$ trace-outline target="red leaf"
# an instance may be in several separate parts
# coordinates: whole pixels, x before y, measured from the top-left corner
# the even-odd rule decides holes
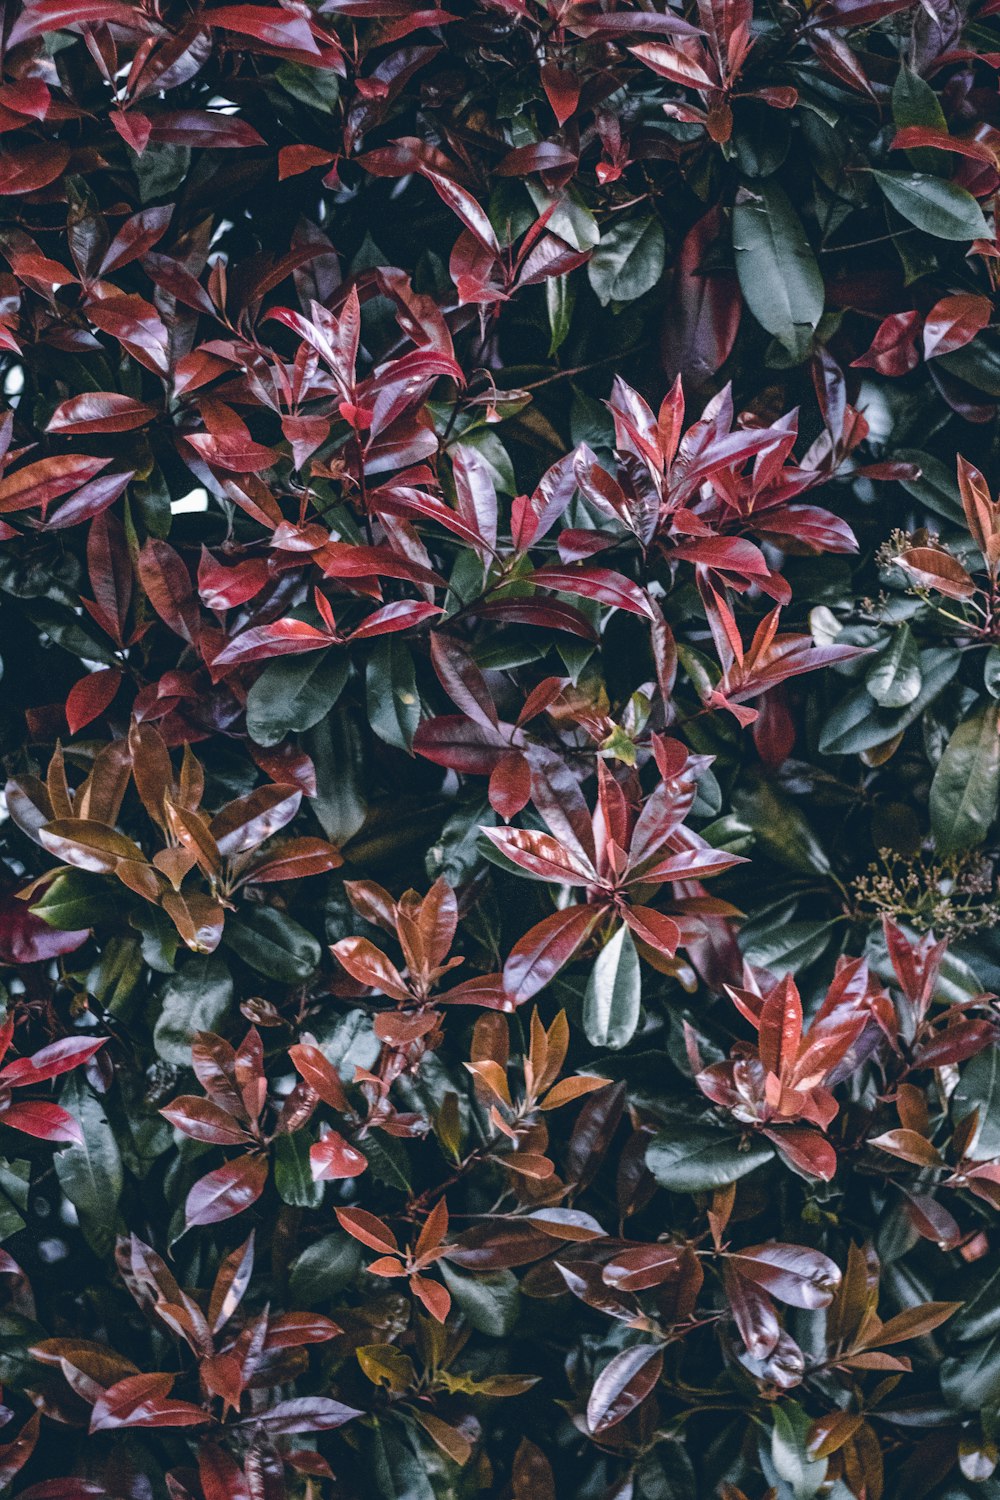
[[[920,353],[917,342],[921,321],[919,311],[891,314],[882,321],[869,348],[865,354],[852,361],[852,367],[872,368],[881,374],[892,377],[898,377],[914,369],[920,362]]]
[[[213,1101],[195,1096],[181,1096],[159,1111],[169,1122],[191,1138],[216,1145],[242,1145],[248,1141],[247,1132],[227,1111]]]
[[[774,988],[762,1007],[758,1023],[760,1057],[766,1068],[777,1075],[790,1068],[796,1059],[802,1035],[803,1012],[799,992],[789,975]]]
[[[335,846],[319,838],[306,836],[287,841],[258,864],[254,865],[244,878],[249,882],[257,884],[302,879],[313,875],[325,873],[342,865],[343,857]]]
[[[593,867],[564,846],[551,835],[537,830],[517,828],[483,828],[483,833],[505,857],[536,879],[572,885],[587,885],[596,878]]]
[[[114,338],[142,365],[157,375],[165,375],[169,368],[169,334],[155,307],[139,295],[113,295],[89,302],[86,315],[92,325]]]
[[[107,709],[116,696],[122,680],[122,674],[118,668],[104,668],[89,674],[73,685],[66,699],[65,710],[70,731],[74,734],[98,717]]]
[[[409,989],[399,972],[383,952],[367,939],[360,937],[348,937],[333,944],[331,950],[348,973],[360,983],[375,989],[393,999],[404,1001],[412,999]]]
[[[374,1215],[364,1209],[338,1208],[335,1212],[342,1229],[368,1247],[381,1252],[392,1254],[398,1252],[398,1244],[391,1230]]]
[[[269,1317],[266,1349],[289,1348],[329,1341],[343,1331],[330,1319],[321,1314],[312,1312],[296,1313],[292,1312]]]
[[[489,217],[472,195],[457,183],[436,171],[422,165],[417,168],[432,184],[445,204],[454,212],[471,234],[485,250],[499,258],[500,248]]]
[[[154,407],[119,393],[102,392],[84,394],[59,403],[45,431],[58,433],[89,434],[126,432],[145,426],[156,417],[157,413]]]
[[[346,1179],[356,1177],[365,1171],[368,1164],[365,1156],[335,1130],[328,1130],[317,1143],[311,1145],[309,1153],[312,1176],[318,1181]]]
[[[110,115],[111,124],[121,137],[138,155],[142,155],[148,146],[152,128],[152,121],[149,116],[137,109],[133,108],[128,110],[114,109]]]
[[[996,150],[987,142],[969,138],[957,138],[950,135],[946,130],[924,126],[907,126],[897,131],[890,149],[934,149],[958,154],[984,163],[995,168],[997,164]]]
[[[241,421],[219,425],[212,424],[211,431],[184,434],[184,439],[209,465],[227,472],[242,474],[258,473],[269,468],[275,462],[276,452],[254,441]],[[216,408],[216,414],[225,408]]]
[[[41,1412],[36,1410],[13,1440],[0,1446],[0,1488],[7,1488],[15,1476],[25,1465],[36,1447],[41,1419]]]
[[[914,547],[908,549],[895,559],[896,565],[923,587],[933,589],[951,598],[963,600],[970,598],[975,594],[975,584],[966,569],[956,558],[941,550],[930,547]]]
[[[88,938],[89,930],[64,931],[50,926],[48,922],[30,910],[27,902],[20,899],[13,892],[0,896],[0,963],[7,965],[20,965],[43,962],[78,949]]]
[[[622,1291],[642,1291],[662,1284],[678,1276],[682,1268],[682,1252],[677,1246],[668,1244],[652,1244],[631,1247],[618,1253],[604,1266],[602,1278],[607,1285]]]
[[[305,1082],[321,1099],[339,1112],[346,1113],[349,1108],[343,1085],[337,1071],[317,1046],[305,1043],[292,1046],[289,1050],[289,1059]]]
[[[117,1382],[104,1392],[94,1405],[90,1423],[90,1432],[104,1431],[125,1427],[168,1427],[201,1425],[211,1420],[209,1415],[199,1407],[187,1402],[167,1399],[177,1376],[167,1373],[152,1373],[129,1376]]]
[[[336,159],[333,154],[321,148],[303,144],[281,147],[278,154],[279,182],[288,178],[305,172],[315,167],[326,165]]]
[[[38,506],[44,511],[49,503],[92,479],[108,466],[110,459],[77,455],[59,455],[37,461],[5,476],[0,482],[0,513],[19,511]]]
[[[311,1396],[280,1401],[266,1408],[258,1414],[244,1419],[239,1425],[243,1427],[260,1428],[272,1435],[334,1430],[363,1413],[327,1397]]]
[[[116,233],[102,259],[99,269],[101,276],[143,257],[166,231],[173,213],[173,205],[167,204],[146,209],[126,219]]]
[[[0,1109],[0,1122],[23,1133],[38,1139],[83,1144],[83,1134],[78,1122],[61,1106],[40,1101],[26,1100],[9,1103],[6,1108]]]
[[[706,268],[712,264],[712,251],[725,229],[720,208],[713,208],[693,225],[686,235],[677,260],[661,344],[664,368],[669,378],[683,375],[698,387],[711,380],[728,358],[739,330],[743,306],[735,273]]]
[[[546,96],[560,126],[564,125],[569,118],[574,114],[578,104],[581,90],[580,80],[575,73],[561,67],[557,63],[547,62],[542,67],[540,71],[541,80]]]
[[[434,632],[430,639],[431,660],[439,680],[457,707],[488,732],[497,728],[499,718],[486,680],[467,648],[454,638],[441,632]]]
[[[432,1317],[442,1324],[446,1321],[451,1305],[451,1296],[447,1289],[440,1283],[418,1275],[410,1278],[410,1286],[412,1291]]]
[[[491,775],[495,767],[510,751],[510,744],[503,731],[510,731],[512,726],[498,726],[496,730],[487,725],[462,716],[445,715],[422,721],[414,735],[413,750],[434,763],[467,775]]]
[[[488,790],[488,797],[491,807],[501,816],[508,821],[524,808],[530,799],[532,779],[530,766],[525,756],[519,751],[514,750],[503,756],[491,772]]]
[[[830,1181],[836,1173],[837,1159],[835,1149],[819,1132],[803,1127],[792,1126],[778,1130],[766,1130],[762,1132],[776,1147],[789,1164],[805,1175],[819,1178],[824,1181]]]
[[[742,1250],[732,1257],[741,1276],[749,1279],[781,1301],[793,1306],[810,1310],[829,1306],[841,1282],[841,1273],[835,1263],[819,1251],[806,1246],[771,1243]]]
[[[10,39],[12,46],[31,37],[53,32],[70,26],[89,23],[115,24],[131,30],[148,31],[149,23],[142,11],[120,0],[67,0],[32,0],[15,20]]]
[[[188,1195],[186,1203],[186,1227],[216,1223],[226,1220],[247,1209],[259,1198],[267,1181],[268,1163],[265,1156],[244,1155],[209,1173],[194,1184]]]
[[[553,142],[540,142],[518,148],[507,153],[494,169],[497,176],[526,176],[534,172],[556,171],[560,168],[576,166],[578,157],[565,147]]]
[[[32,1056],[18,1059],[8,1064],[1,1075],[5,1083],[18,1087],[34,1085],[61,1075],[89,1061],[105,1043],[106,1038],[80,1037],[67,1037],[43,1048]]]
[[[203,546],[198,571],[198,594],[207,608],[221,612],[247,602],[258,594],[268,581],[269,569],[267,559],[258,557],[249,558],[231,567],[225,567]]]
[[[531,576],[531,582],[535,585],[575,594],[581,597],[597,600],[603,603],[652,620],[653,612],[644,590],[627,578],[611,569],[584,566],[568,568],[547,566],[536,570]]]
[[[252,792],[225,805],[209,824],[210,832],[223,858],[232,859],[252,851],[289,823],[298,811],[302,796],[300,789],[290,784],[274,783],[257,788]]]
[[[680,929],[675,921],[667,915],[647,906],[639,905],[623,908],[622,914],[626,922],[639,940],[668,957],[673,957],[681,941]]]
[[[266,144],[257,131],[245,120],[218,112],[192,109],[162,112],[154,117],[150,139],[156,143],[216,149],[244,148],[262,146]]]
[[[255,39],[273,47],[315,53],[319,51],[306,18],[292,11],[275,10],[264,5],[234,4],[207,8],[203,13],[203,20],[215,28],[223,28]]]
[[[70,160],[69,146],[52,142],[32,145],[21,144],[16,154],[4,152],[0,154],[0,195],[9,196],[30,193],[44,188],[63,175]]]
[[[199,610],[188,570],[177,552],[170,544],[160,538],[149,537],[138,556],[138,575],[144,591],[161,619],[177,634],[190,643],[196,641],[200,628]]]
[[[103,475],[85,484],[48,516],[47,525],[50,530],[62,529],[100,515],[120,497],[133,477],[134,471]]]
[[[595,641],[597,637],[594,628],[586,617],[573,607],[554,600],[510,598],[501,600],[494,600],[473,606],[469,612],[481,619],[498,620],[513,624],[523,624],[545,629],[564,631],[589,641]]]
[[[572,957],[588,938],[603,914],[601,908],[583,905],[576,905],[554,913],[536,925],[515,944],[504,966],[504,985],[514,1004],[520,1004],[539,992]]]
[[[992,314],[992,302],[988,297],[969,294],[946,296],[936,303],[925,319],[923,333],[924,357],[928,359],[949,353],[966,345],[989,324]]]
[[[213,659],[213,667],[250,663],[290,654],[299,654],[331,646],[336,641],[333,636],[297,619],[285,618],[263,626],[252,627],[231,640]]]
[[[652,1344],[641,1344],[621,1351],[601,1371],[594,1384],[587,1404],[587,1422],[589,1430],[595,1435],[606,1431],[624,1419],[653,1391],[661,1375],[663,1366],[663,1352],[660,1346]]]
[[[441,615],[443,611],[440,606],[418,601],[397,601],[385,605],[368,616],[350,635],[350,640],[358,640],[402,631],[417,626]]]

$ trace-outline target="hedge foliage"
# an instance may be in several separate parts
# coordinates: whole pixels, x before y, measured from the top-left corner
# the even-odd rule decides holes
[[[29,1500],[806,1500],[996,1500],[1000,1413],[1000,937],[1000,503],[996,499],[1000,24],[994,0],[489,0],[30,1],[0,8],[0,359],[4,384],[0,494],[0,749],[8,782],[0,840],[0,960],[7,968],[0,1047],[0,1483]]]

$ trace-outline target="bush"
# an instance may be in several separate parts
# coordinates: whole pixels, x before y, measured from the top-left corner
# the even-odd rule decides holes
[[[993,319],[999,149],[995,4],[877,0],[634,6],[625,0],[330,0],[243,4],[35,0],[7,10],[0,110],[0,336],[6,393],[0,485],[0,728],[8,815],[0,828],[0,959],[9,969],[0,1044],[0,1373],[5,1399],[0,1481],[31,1500],[273,1500],[319,1497],[677,1500],[907,1500],[999,1496],[1000,1360],[997,812],[1000,801],[1000,504],[994,498],[1000,343]]]

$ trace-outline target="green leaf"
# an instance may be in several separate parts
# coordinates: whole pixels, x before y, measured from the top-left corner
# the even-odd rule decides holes
[[[956,1118],[963,1118],[975,1110],[979,1111],[979,1128],[976,1140],[969,1153],[975,1160],[990,1160],[1000,1156],[1000,1048],[991,1045],[965,1063],[952,1097]]]
[[[22,1160],[10,1161],[0,1157],[0,1243],[25,1228],[25,1214],[28,1207],[31,1171],[30,1163]]]
[[[137,932],[143,962],[157,973],[173,973],[180,942],[176,929],[162,909],[143,903],[128,914],[129,925]]]
[[[139,157],[130,152],[130,164],[139,188],[141,202],[145,205],[161,197],[174,201],[181,185],[190,170],[191,150],[189,146],[157,143],[148,146]]]
[[[80,870],[69,870],[59,875],[46,886],[38,900],[32,903],[30,910],[54,928],[64,931],[77,931],[92,927],[114,916],[118,894],[113,896],[109,886]]]
[[[937,849],[942,854],[958,852],[977,846],[983,842],[997,814],[1000,794],[1000,706],[993,700],[978,709],[958,726],[952,735],[936,768],[930,791],[930,816]]]
[[[289,1291],[293,1304],[299,1306],[310,1306],[331,1300],[353,1282],[360,1270],[363,1258],[361,1245],[353,1237],[341,1232],[335,1232],[324,1236],[305,1248],[293,1264],[290,1272]]]
[[[584,202],[577,189],[572,186],[556,197],[552,195],[540,183],[529,180],[524,185],[539,215],[551,209],[551,215],[546,223],[548,231],[578,250],[592,249],[600,242],[601,234],[596,219]]]
[[[87,979],[88,989],[110,1013],[120,1017],[129,1017],[135,1009],[137,998],[142,996],[144,988],[143,956],[139,939],[112,937],[106,941],[98,962],[90,972]]]
[[[745,824],[752,831],[756,845],[779,864],[803,874],[817,873],[826,874],[830,869],[830,861],[800,806],[763,777],[753,777],[745,786],[734,789],[733,804]],[[710,840],[717,848],[721,845],[717,836]]]
[[[551,277],[545,281],[546,302],[550,333],[549,358],[555,355],[568,336],[572,325],[572,318],[576,300],[576,282],[567,274]]]
[[[640,964],[631,932],[623,923],[601,950],[591,970],[583,1005],[583,1025],[588,1040],[593,1046],[617,1049],[626,1045],[636,1030],[640,1014],[641,980]]]
[[[255,742],[266,747],[278,744],[289,732],[306,732],[330,712],[340,695],[349,675],[350,663],[345,651],[335,648],[269,662],[248,693],[246,709],[248,734]]]
[[[770,1160],[774,1154],[772,1148],[764,1142],[751,1140],[744,1144],[738,1133],[687,1122],[674,1122],[658,1132],[647,1149],[646,1164],[659,1185],[675,1192],[693,1192],[710,1191],[740,1179]]]
[[[315,1180],[312,1175],[309,1157],[310,1139],[304,1130],[290,1134],[279,1135],[275,1143],[274,1176],[276,1188],[283,1201],[297,1208],[318,1209],[323,1202],[324,1184]]]
[[[386,743],[407,752],[411,749],[413,737],[420,720],[420,699],[417,691],[413,656],[409,647],[399,636],[391,635],[376,642],[368,661],[366,673],[366,699],[368,719],[374,732]]]
[[[115,1133],[107,1118],[103,1103],[91,1090],[80,1073],[74,1072],[68,1077],[60,1096],[60,1103],[81,1123],[84,1139],[82,1143],[74,1143],[55,1154],[54,1160],[56,1175],[63,1192],[76,1209],[84,1235],[94,1251],[101,1256],[107,1254],[113,1246],[116,1229],[116,1212],[123,1185],[123,1169]]]
[[[918,646],[908,625],[904,623],[895,630],[886,649],[871,663],[865,678],[865,684],[873,699],[882,707],[891,709],[906,707],[918,697],[922,683]]]
[[[427,1472],[426,1466],[409,1445],[404,1442],[389,1425],[377,1422],[372,1435],[373,1451],[370,1473],[375,1492],[383,1500],[436,1500],[435,1491]]]
[[[837,926],[833,921],[795,920],[776,925],[770,922],[747,923],[739,934],[740,947],[747,962],[755,966],[781,972],[797,973],[816,961],[825,951]]]
[[[824,281],[798,215],[782,187],[769,180],[739,191],[733,213],[733,242],[737,272],[742,293],[756,320],[795,358],[803,357],[824,310]]]
[[[861,685],[846,696],[834,710],[825,723],[819,737],[819,751],[825,755],[860,754],[890,740],[914,723],[956,674],[960,663],[959,653],[951,649],[930,648],[919,653],[922,685],[919,695],[903,709],[886,709],[873,704],[873,699],[865,686]]]
[[[977,201],[968,191],[954,183],[925,173],[873,169],[872,173],[887,199],[901,216],[916,227],[937,238],[962,242],[990,236],[990,232]]]
[[[914,125],[943,130],[947,129],[946,118],[934,89],[918,74],[903,63],[892,90],[892,107],[893,121],[898,130]]]
[[[405,1193],[411,1193],[412,1187],[409,1172],[409,1162],[403,1142],[387,1135],[372,1133],[366,1137],[362,1145],[363,1153],[375,1178],[389,1186]]]
[[[304,747],[313,759],[317,781],[317,795],[311,799],[311,806],[326,837],[339,846],[346,844],[362,827],[368,812],[363,765],[364,746],[360,730],[353,713],[345,712],[343,708],[313,727],[305,740]]]
[[[794,1500],[811,1500],[818,1492],[826,1477],[827,1459],[813,1460],[808,1457],[807,1442],[811,1420],[794,1402],[775,1406],[770,1457],[776,1473],[790,1488]]]
[[[160,1011],[154,1030],[154,1047],[159,1057],[165,1062],[182,1067],[190,1066],[190,1048],[194,1034],[199,1031],[217,1031],[223,1023],[233,1002],[234,990],[232,979],[223,960],[215,954],[207,957],[191,956],[179,973],[169,978],[159,994]]]
[[[950,1406],[960,1411],[973,1412],[1000,1401],[1000,1334],[989,1339],[969,1346],[960,1355],[944,1359],[940,1368],[940,1381],[942,1394]]]
[[[1000,647],[994,645],[987,650],[984,662],[984,685],[992,697],[1000,699]]]
[[[940,357],[940,365],[951,375],[955,376],[995,399],[1000,398],[1000,343],[992,335],[992,330],[987,330],[966,345]]]
[[[324,1023],[316,1023],[313,1027],[318,1044],[345,1084],[352,1082],[357,1068],[370,1069],[374,1067],[380,1053],[380,1045],[374,1032],[371,1015],[359,1006],[339,1017],[331,1017]]]
[[[25,612],[33,625],[51,641],[73,655],[87,661],[96,661],[113,667],[119,664],[113,650],[96,630],[92,630],[86,618],[57,603],[48,601],[32,603]]]
[[[893,121],[898,131],[914,125],[947,132],[948,126],[936,92],[928,83],[903,63],[892,90],[892,107]],[[946,175],[948,168],[948,154],[926,147],[906,151],[906,157],[916,170],[937,175]]]
[[[513,1272],[506,1270],[467,1275],[445,1262],[440,1262],[442,1277],[467,1322],[478,1332],[492,1338],[501,1338],[510,1334],[516,1325],[519,1309],[519,1283]]]
[[[296,63],[284,61],[276,69],[274,75],[276,81],[287,94],[325,116],[335,112],[339,96],[339,80],[333,69],[309,67]]]
[[[908,494],[933,513],[959,525],[964,524],[964,512],[957,484],[954,466],[950,467],[934,456],[919,449],[906,448],[893,451],[893,458],[901,462],[915,464],[920,470],[919,477],[901,480],[901,484]]]
[[[619,218],[602,233],[600,242],[587,264],[588,279],[602,306],[634,301],[653,288],[662,277],[665,257],[664,233],[659,217]]]
[[[1000,1333],[1000,1267],[994,1270],[980,1267],[974,1268],[970,1278],[970,1268],[963,1268],[962,1281],[958,1290],[966,1299],[962,1307],[948,1325],[949,1336],[961,1342],[973,1342],[990,1338]],[[974,1279],[975,1289],[970,1291],[969,1281]]]
[[[224,943],[253,969],[269,978],[285,984],[302,983],[314,973],[321,960],[321,947],[313,935],[284,912],[272,907],[261,906],[252,909],[252,914],[227,919],[224,931]]]

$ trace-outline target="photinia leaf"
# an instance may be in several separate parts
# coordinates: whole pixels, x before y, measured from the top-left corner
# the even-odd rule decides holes
[[[260,1196],[267,1181],[268,1165],[266,1157],[246,1154],[210,1172],[196,1182],[188,1194],[185,1210],[186,1227],[214,1224],[226,1220],[250,1207]]]
[[[589,1397],[587,1407],[587,1422],[590,1431],[595,1434],[603,1433],[624,1419],[654,1390],[663,1370],[663,1350],[655,1344],[645,1344],[626,1349],[617,1354],[599,1373]]]

